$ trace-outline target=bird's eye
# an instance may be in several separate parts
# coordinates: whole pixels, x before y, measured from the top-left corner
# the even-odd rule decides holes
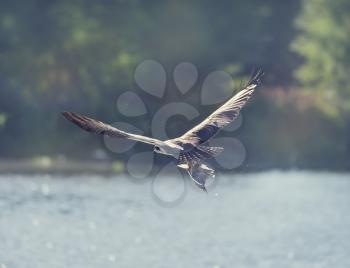
[[[155,146],[155,150],[159,151],[161,149],[157,146]]]

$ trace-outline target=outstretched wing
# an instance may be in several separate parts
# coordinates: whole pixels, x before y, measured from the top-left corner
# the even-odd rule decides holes
[[[106,135],[110,137],[115,137],[128,139],[137,141],[153,145],[159,145],[163,143],[162,141],[140,135],[130,133],[123,131],[111,126],[100,121],[95,120],[88,117],[76,114],[72,112],[62,112],[62,115],[70,121],[86,131],[102,135]]]
[[[198,145],[203,143],[207,141],[216,134],[219,130],[235,120],[238,116],[241,109],[246,103],[254,92],[255,88],[259,85],[261,77],[264,73],[259,69],[252,77],[249,81],[246,87],[239,92],[214,112],[198,125],[193,128],[187,132],[183,135],[173,140],[183,143],[189,143],[193,145]]]

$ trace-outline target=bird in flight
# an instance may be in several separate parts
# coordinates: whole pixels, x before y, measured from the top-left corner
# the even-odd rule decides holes
[[[215,177],[215,170],[207,165],[204,160],[215,156],[222,152],[225,148],[211,146],[206,143],[224,127],[235,120],[238,116],[241,109],[247,102],[261,81],[262,71],[258,70],[253,75],[245,87],[211,114],[203,121],[199,124],[191,129],[181,136],[176,138],[163,141],[156,139],[123,131],[103,122],[95,120],[91,118],[66,111],[62,113],[64,117],[86,131],[111,137],[123,138],[145,143],[154,146],[154,152],[165,155],[168,155],[176,159],[178,167],[186,171],[197,186],[206,192],[205,182],[209,177]]]

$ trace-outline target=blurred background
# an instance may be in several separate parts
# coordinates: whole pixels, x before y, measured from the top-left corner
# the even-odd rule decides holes
[[[94,159],[95,150],[104,150],[110,159],[126,160],[134,151],[117,156],[105,149],[100,139],[73,129],[60,115],[61,110],[70,110],[109,122],[130,121],[119,113],[116,108],[117,96],[128,90],[139,91],[133,76],[136,65],[146,59],[154,59],[160,62],[168,73],[167,91],[175,90],[170,74],[177,64],[184,61],[193,63],[198,68],[199,78],[191,92],[198,92],[206,74],[214,70],[223,70],[231,74],[237,81],[245,79],[255,67],[261,67],[265,72],[263,87],[254,99],[254,104],[245,109],[245,124],[237,135],[243,141],[250,153],[245,169],[292,168],[347,170],[350,166],[350,127],[349,120],[350,98],[349,74],[350,44],[350,4],[347,0],[275,1],[197,1],[160,2],[156,1],[60,1],[0,1],[0,157],[4,159],[49,158],[53,161],[60,155],[75,159]],[[149,116],[133,119],[135,125],[149,135]],[[171,96],[163,100],[151,99],[147,103],[151,110],[173,100]],[[207,115],[217,106],[207,106],[202,114]]]
[[[0,267],[138,267],[213,267],[350,267],[349,203],[350,132],[350,0],[235,0],[209,1],[71,0],[1,0],[0,6]],[[242,126],[230,135],[242,141],[248,154],[242,166],[221,177],[207,196],[186,182],[169,175],[170,184],[143,183],[126,180],[126,163],[133,154],[152,149],[141,144],[120,155],[107,150],[103,139],[79,130],[61,116],[61,110],[74,111],[106,122],[127,121],[150,136],[152,115],[165,103],[179,101],[191,104],[200,111],[201,117],[194,122],[175,117],[170,120],[168,130],[173,137],[198,122],[219,105],[200,106],[199,96],[203,81],[208,74],[216,70],[222,70],[232,75],[237,90],[258,66],[264,70],[263,84],[243,111],[244,119]],[[166,95],[161,99],[143,94],[134,77],[136,67],[146,59],[159,61],[167,72]],[[129,90],[140,95],[149,112],[146,116],[128,118],[116,109],[117,98]],[[198,69],[198,79],[189,93],[180,94],[171,73],[180,62],[192,62]]]

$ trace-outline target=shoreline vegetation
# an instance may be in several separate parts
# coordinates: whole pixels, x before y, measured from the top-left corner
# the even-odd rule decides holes
[[[129,175],[125,167],[126,163],[119,160],[107,159],[103,160],[91,159],[87,159],[83,160],[79,159],[69,159],[63,156],[56,157],[44,156],[36,156],[38,157],[15,159],[10,159],[0,158],[0,175],[7,174],[20,174],[33,175],[37,174],[42,175],[46,174],[53,175],[92,175],[110,176],[117,175]],[[305,167],[289,167],[267,166],[263,167],[255,165],[249,165],[247,164],[240,168],[227,172],[227,174],[233,174],[252,173],[260,171],[271,171],[275,170],[294,171],[301,171],[320,172],[325,171],[333,173],[347,173],[350,171],[346,168],[340,169],[339,168],[329,169],[325,169]]]
[[[77,160],[67,159],[63,157],[56,158],[52,158],[47,156],[38,156],[40,157],[17,159],[0,159],[0,174],[5,174],[9,173],[14,174],[68,174],[87,174],[116,175],[124,173],[124,164],[119,161],[115,161],[81,160]]]

